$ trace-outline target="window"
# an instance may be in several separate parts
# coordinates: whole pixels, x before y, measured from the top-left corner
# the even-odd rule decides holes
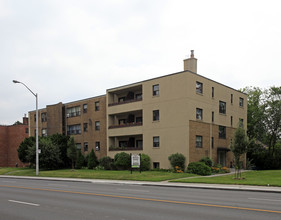
[[[82,146],[81,147],[81,143],[76,143],[76,148],[77,150],[81,150]]]
[[[240,125],[243,125],[243,121],[245,121],[241,118],[239,118],[239,121]]]
[[[212,87],[212,98],[214,98],[214,87]]]
[[[214,122],[214,111],[212,111],[212,122]]]
[[[232,127],[233,125],[233,116],[231,116],[230,121]]]
[[[142,93],[138,94],[135,95],[135,96],[137,100],[143,99],[142,98]]]
[[[153,110],[153,121],[159,121],[159,110]]]
[[[87,113],[87,104],[83,104],[83,113]]]
[[[119,104],[120,102],[124,102],[125,101],[125,97],[122,97],[118,98],[118,100]]]
[[[157,85],[153,85],[153,96],[159,96],[159,84],[155,84]]]
[[[81,125],[79,124],[75,125],[71,125],[67,126],[67,134],[70,135],[81,134]]]
[[[143,145],[143,140],[136,140],[136,144],[137,148],[138,148],[142,149]]]
[[[83,131],[86,132],[88,132],[88,123],[84,123],[83,127]]]
[[[202,136],[196,136],[196,148],[202,148],[203,144],[202,146],[202,138],[203,140]]]
[[[88,151],[88,142],[84,142],[84,152],[87,151]]]
[[[220,101],[219,102],[219,113],[224,114],[226,114],[226,102]]]
[[[34,120],[36,123],[36,114],[34,114]]]
[[[95,149],[96,151],[100,151],[100,142],[96,142],[95,145]]]
[[[41,113],[41,122],[46,122],[47,120],[47,113]]]
[[[142,123],[142,117],[136,117],[136,123]]]
[[[41,131],[42,137],[48,136],[47,135],[47,129],[45,128],[44,127]]]
[[[97,121],[95,123],[95,130],[100,130],[100,123],[101,122]]]
[[[211,146],[213,150],[214,147],[214,137],[211,137]]]
[[[29,132],[28,128],[25,128],[25,133],[28,134]]]
[[[233,94],[231,94],[231,104],[233,104]]]
[[[242,107],[244,106],[244,99],[240,97],[239,100],[239,106]]]
[[[196,93],[198,93],[202,94],[203,92],[203,83],[196,81]]]
[[[67,117],[70,118],[68,117],[73,117],[81,115],[80,106],[76,106],[76,107],[67,108]]]
[[[128,141],[119,141],[119,146],[120,148],[124,148],[128,147]]]
[[[196,108],[196,119],[201,120],[203,119],[203,110],[199,108]]]
[[[158,162],[153,162],[153,168],[155,169],[159,169],[160,167],[160,163]]]
[[[96,103],[95,101],[95,111],[99,111],[100,109],[100,104],[98,100]]]
[[[221,139],[225,139],[226,137],[226,127],[224,126],[219,126],[219,138]]]
[[[153,147],[159,147],[160,145],[159,140],[159,136],[154,136],[153,139]]]

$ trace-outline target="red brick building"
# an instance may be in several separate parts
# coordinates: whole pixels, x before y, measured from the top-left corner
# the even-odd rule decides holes
[[[23,124],[11,125],[0,125],[0,167],[15,167],[17,163],[18,167],[23,167],[24,165],[18,158],[18,154],[17,150],[20,144],[25,138],[29,137],[28,124],[28,118],[24,116],[23,120]]]

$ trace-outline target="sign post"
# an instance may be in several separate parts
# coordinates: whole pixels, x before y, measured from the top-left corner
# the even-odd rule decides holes
[[[134,155],[130,154],[131,158],[131,175],[132,173],[132,169],[139,169],[141,174],[141,154],[137,155],[138,154]]]

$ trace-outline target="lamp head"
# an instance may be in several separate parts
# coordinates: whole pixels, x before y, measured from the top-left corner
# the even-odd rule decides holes
[[[21,83],[19,81],[15,80],[13,80],[13,83]]]

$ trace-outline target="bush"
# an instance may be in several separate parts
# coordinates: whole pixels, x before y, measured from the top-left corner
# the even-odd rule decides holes
[[[81,150],[78,150],[77,153],[77,157],[75,167],[77,169],[81,169],[83,167],[85,158],[84,157],[81,152]]]
[[[202,162],[206,164],[207,166],[212,167],[213,166],[213,162],[212,159],[211,159],[208,157],[205,157],[201,158],[199,162]]]
[[[141,154],[141,170],[145,171],[150,170],[151,165],[150,164],[150,158],[149,156],[145,154]]]
[[[99,162],[100,166],[102,166],[105,170],[109,170],[113,169],[113,159],[108,156],[103,156],[105,157],[100,158]]]
[[[211,168],[204,163],[202,162],[193,162],[189,163],[189,164],[187,168],[187,172],[191,173],[205,176],[206,175],[211,175]]]
[[[130,155],[124,152],[120,152],[122,153],[117,153],[114,158],[114,164],[116,168],[116,169],[121,170],[126,170],[130,169],[131,165]]]
[[[96,167],[98,165],[98,161],[96,156],[94,150],[92,149],[89,155],[88,160],[88,169],[92,169]]]
[[[186,160],[184,155],[179,153],[175,153],[177,154],[173,154],[168,157],[168,158],[173,169],[174,169],[175,171],[177,166],[180,170],[184,171],[185,169],[185,160]]]

